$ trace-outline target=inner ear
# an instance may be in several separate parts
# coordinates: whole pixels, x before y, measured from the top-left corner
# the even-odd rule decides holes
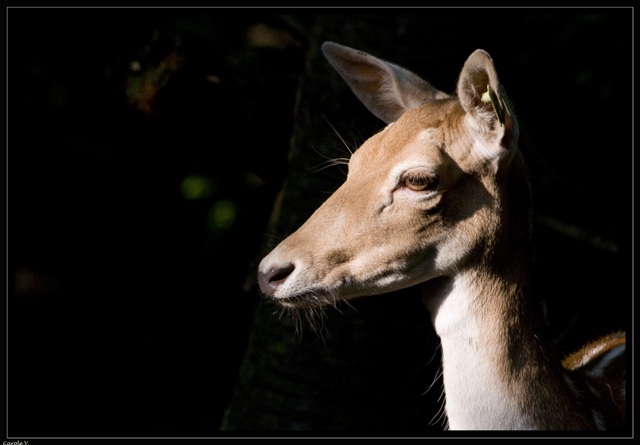
[[[486,131],[492,131],[497,126],[503,126],[505,119],[505,114],[509,111],[501,97],[501,89],[493,62],[488,53],[482,50],[476,50],[466,61],[461,73],[457,89],[459,99],[465,111],[475,118],[481,128]]]
[[[482,156],[495,163],[496,166],[503,165],[508,165],[516,150],[519,131],[517,121],[504,89],[499,82],[495,67],[489,54],[482,50],[477,50],[466,60],[458,82],[458,97],[462,106],[471,120],[467,121],[471,131],[480,133],[482,142],[477,148]]]

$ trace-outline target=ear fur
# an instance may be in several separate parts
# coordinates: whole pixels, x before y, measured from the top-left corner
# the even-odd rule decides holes
[[[448,95],[434,88],[430,84],[413,73],[396,65],[389,63],[363,52],[331,42],[325,42],[322,46],[322,51],[326,58],[346,82],[362,103],[377,117],[387,123],[394,122],[407,110],[433,100],[448,98]]]
[[[486,157],[501,158],[513,153],[516,149],[518,134],[517,121],[504,89],[499,82],[495,67],[489,54],[485,51],[479,49],[470,55],[464,65],[458,82],[457,93],[462,106],[469,116],[468,122],[473,131],[479,132],[484,143],[483,153]]]

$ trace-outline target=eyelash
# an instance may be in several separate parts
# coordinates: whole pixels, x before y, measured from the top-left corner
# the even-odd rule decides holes
[[[400,181],[402,186],[416,192],[420,192],[431,191],[435,189],[438,184],[438,180],[437,176],[431,174],[426,172],[411,172],[404,175]]]

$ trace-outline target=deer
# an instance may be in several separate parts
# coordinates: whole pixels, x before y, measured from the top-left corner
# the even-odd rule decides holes
[[[381,294],[421,284],[423,299],[442,348],[442,372],[448,430],[598,430],[626,428],[625,332],[617,332],[595,341],[563,359],[557,354],[545,320],[543,302],[532,293],[533,229],[532,192],[527,168],[518,146],[519,129],[514,110],[498,77],[493,60],[485,50],[475,50],[464,63],[454,94],[443,93],[411,71],[360,51],[329,41],[320,46],[323,54],[366,108],[387,125],[351,154],[346,181],[293,233],[284,239],[259,263],[257,276],[261,292],[281,307],[312,310],[363,296]]]

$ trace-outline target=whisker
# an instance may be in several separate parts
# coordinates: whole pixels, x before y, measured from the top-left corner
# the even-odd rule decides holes
[[[327,168],[332,167],[338,165],[349,165],[349,158],[336,158],[334,159],[327,159],[326,161],[322,162],[316,166],[311,168],[301,176],[304,177],[308,175],[315,174]]]
[[[359,312],[356,307],[355,307],[347,300],[340,300],[340,302],[348,306],[357,313],[359,313]]]
[[[345,147],[349,152],[352,156],[355,150],[352,150],[351,148],[342,137],[333,125],[325,118],[326,121],[336,134],[342,142]]]
[[[298,338],[298,341],[301,342],[303,334],[303,321],[300,315],[300,313],[298,309],[292,308],[289,312],[293,314],[293,316],[295,323],[295,334]]]
[[[334,309],[339,313],[342,315],[344,315],[344,312],[340,310],[339,306],[338,308],[338,303],[337,301],[333,301],[331,304]]]

